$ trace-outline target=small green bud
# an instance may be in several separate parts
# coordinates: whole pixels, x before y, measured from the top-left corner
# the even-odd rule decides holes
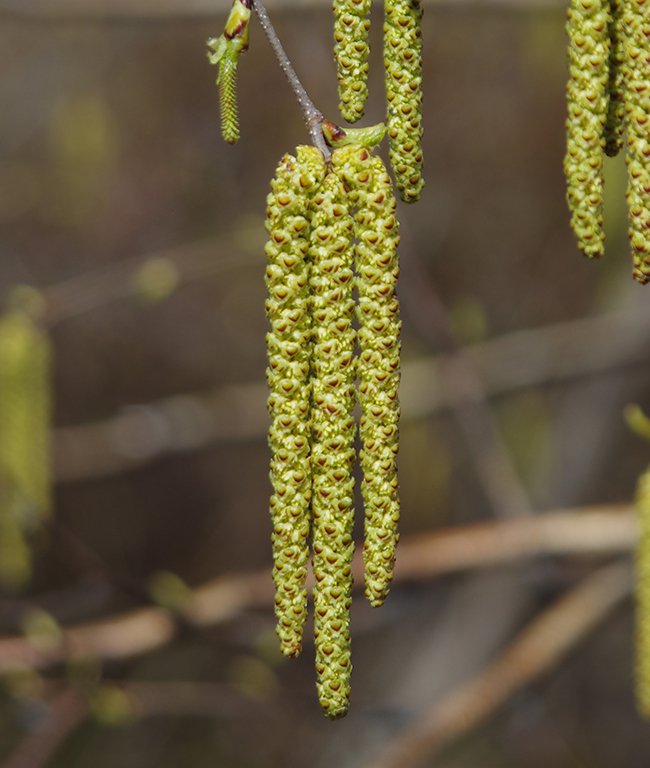
[[[234,0],[223,34],[217,38],[208,39],[208,47],[213,51],[207,55],[211,63],[218,66],[217,84],[220,91],[220,104],[222,135],[225,141],[229,143],[236,143],[239,138],[239,125],[237,104],[236,83],[238,59],[239,55],[248,49],[249,39],[249,24],[251,12],[249,3],[238,0]]]
[[[380,123],[372,126],[356,129],[343,129],[325,118],[322,123],[322,131],[328,145],[333,148],[347,146],[352,144],[370,149],[379,144],[383,139],[386,134],[386,127],[384,123]]]

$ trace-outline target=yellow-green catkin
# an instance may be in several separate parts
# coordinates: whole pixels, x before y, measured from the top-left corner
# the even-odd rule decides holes
[[[380,606],[388,593],[393,574],[400,510],[398,491],[397,460],[399,429],[400,330],[399,305],[395,290],[399,272],[398,251],[399,238],[396,205],[391,182],[382,160],[364,148],[346,147],[334,151],[331,162],[350,189],[350,198],[355,210],[355,235],[357,242],[355,259],[359,354],[357,366],[359,385],[358,395],[361,408],[360,434],[361,440],[362,494],[365,508],[364,555],[366,596],[373,606]]]
[[[610,0],[609,38],[610,42],[608,96],[608,109],[605,127],[605,153],[610,157],[616,157],[622,149],[625,125],[624,81],[625,71],[624,32],[622,21],[621,4],[622,0]]]
[[[650,717],[650,467],[641,477],[638,484],[636,505],[640,531],[640,535],[636,553],[636,682],[637,705],[641,714],[646,717]]]
[[[629,213],[629,233],[633,254],[633,277],[643,284],[650,281],[650,47],[650,0],[624,0],[621,11],[625,42],[625,105],[628,145],[627,149],[628,183],[627,197]]]
[[[10,310],[0,320],[0,579],[8,586],[20,587],[28,580],[31,570],[31,559],[27,537],[47,515],[51,506],[50,451],[49,447],[51,411],[50,384],[50,345],[47,337],[28,313],[21,310]]]
[[[424,183],[422,172],[423,157],[421,140],[423,131],[422,124],[422,80],[421,7],[420,0],[385,0],[384,39],[384,57],[387,109],[387,129],[390,145],[390,160],[400,197],[407,202],[413,202],[419,199]]]
[[[333,172],[329,172],[320,190],[312,199],[311,238],[310,250],[313,334],[312,423],[314,627],[318,695],[325,714],[333,719],[345,715],[349,705],[351,667],[350,644],[350,615],[352,580],[351,563],[353,554],[355,433],[356,427],[353,412],[356,400],[355,389],[354,271],[353,221],[346,204],[347,193],[342,180]]]
[[[268,404],[271,420],[269,443],[272,453],[270,475],[273,491],[270,502],[274,564],[273,575],[276,588],[275,608],[282,653],[290,657],[300,654],[307,604],[305,584],[309,554],[310,512],[312,490],[310,449],[311,411],[310,361],[312,324],[311,320],[308,251],[310,243],[309,204],[322,183],[326,170],[322,153],[313,147],[299,146],[295,156],[285,155],[278,166],[267,201],[266,226],[269,238],[265,248],[267,257],[266,282],[268,293],[266,310],[270,325],[267,341],[268,359],[267,377],[270,390]]]
[[[610,51],[609,24],[609,8],[607,0],[570,0],[567,22],[569,42],[569,78],[567,86],[567,148],[564,164],[567,186],[567,200],[571,216],[571,225],[577,239],[580,250],[589,258],[601,257],[604,250],[603,209],[603,152],[605,144],[605,126],[608,110],[609,63]]]
[[[232,144],[237,142],[239,138],[239,126],[236,85],[238,59],[240,54],[248,49],[249,41],[249,25],[251,10],[250,1],[234,0],[223,34],[218,38],[212,38],[208,41],[208,45],[212,52],[208,54],[209,61],[218,66],[217,86],[219,85],[221,125],[222,135],[225,141]]]
[[[340,102],[339,107],[344,119],[352,123],[363,117],[368,91],[367,87],[369,47],[367,38],[370,27],[370,15],[372,0],[333,0],[334,20],[334,52],[337,65],[338,89]]]

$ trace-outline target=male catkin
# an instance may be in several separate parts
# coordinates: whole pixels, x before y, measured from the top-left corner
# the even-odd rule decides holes
[[[601,257],[604,248],[603,213],[603,178],[602,169],[605,140],[604,133],[608,110],[609,58],[610,52],[608,0],[570,0],[567,21],[570,72],[567,87],[567,148],[564,163],[567,186],[567,199],[571,215],[571,224],[578,241],[579,248],[590,258]]]
[[[4,582],[12,586],[21,586],[30,575],[30,557],[26,537],[49,513],[51,501],[50,460],[49,440],[51,415],[50,386],[50,347],[48,339],[28,313],[21,310],[10,310],[0,320],[0,534],[0,576]]]
[[[308,255],[310,240],[309,214],[311,199],[318,190],[326,172],[323,156],[315,147],[302,146],[297,148],[296,157],[285,155],[278,166],[267,201],[266,226],[269,238],[265,248],[268,261],[266,272],[267,299],[266,310],[271,328],[267,336],[268,363],[267,376],[270,392],[268,403],[271,420],[269,443],[272,453],[270,477],[273,488],[270,504],[274,563],[273,575],[276,588],[275,606],[282,652],[291,657],[300,653],[307,605],[305,584],[307,563],[309,555],[310,509],[312,490],[310,450],[311,408],[310,397],[311,317]]]
[[[390,179],[381,159],[358,147],[346,147],[334,151],[331,162],[350,189],[350,199],[355,209],[355,236],[357,240],[355,262],[358,303],[357,307],[359,354],[357,369],[361,410],[360,434],[362,443],[360,458],[363,474],[362,489],[365,511],[364,559],[366,596],[373,606],[381,605],[388,593],[393,573],[400,510],[398,492],[397,465],[399,408],[398,393],[400,374],[400,331],[399,306],[395,290],[399,270],[397,249],[399,242],[396,203]]]
[[[636,553],[636,679],[637,706],[642,715],[650,718],[650,466],[639,480],[637,491],[637,516],[639,521],[640,535]]]
[[[370,27],[370,15],[372,0],[333,0],[334,18],[334,52],[337,65],[338,89],[340,102],[339,109],[347,122],[355,122],[363,116],[368,91],[367,87],[369,47],[367,38]]]
[[[355,402],[355,345],[353,284],[353,221],[346,205],[346,189],[334,172],[329,172],[319,192],[312,199],[312,225],[310,245],[313,334],[312,424],[314,621],[318,695],[325,714],[333,718],[344,716],[349,706],[351,665],[350,650],[350,612],[352,583],[351,562],[353,554],[355,433],[356,429],[353,413]]]
[[[625,42],[625,104],[628,144],[627,160],[628,168],[628,183],[627,198],[629,213],[629,233],[633,254],[633,276],[641,283],[650,282],[650,142],[648,138],[650,131],[650,0],[624,0],[622,7],[622,20]]]
[[[390,145],[390,159],[400,197],[407,202],[413,202],[419,199],[424,183],[422,172],[423,157],[421,140],[423,131],[422,124],[422,80],[421,7],[420,0],[385,0],[384,41],[384,60],[387,106],[387,129]]]

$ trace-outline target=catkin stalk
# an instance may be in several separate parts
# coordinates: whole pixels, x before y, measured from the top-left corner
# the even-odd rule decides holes
[[[566,21],[569,40],[569,62],[570,72],[567,87],[567,148],[564,165],[567,187],[567,199],[571,215],[571,224],[581,251],[590,258],[601,257],[604,250],[603,212],[603,152],[605,144],[605,127],[608,111],[609,60],[610,54],[609,23],[609,7],[606,0],[571,0]]]
[[[397,464],[399,408],[398,391],[400,375],[400,332],[399,305],[395,291],[399,270],[397,249],[399,242],[396,203],[389,177],[381,159],[358,147],[345,147],[334,152],[331,161],[350,189],[350,197],[355,209],[356,273],[359,356],[357,366],[359,385],[358,395],[361,408],[360,436],[362,444],[360,460],[363,473],[362,490],[365,512],[364,541],[365,595],[373,606],[381,606],[389,590],[393,573],[400,512],[398,492]]]
[[[639,712],[646,717],[650,717],[650,467],[639,479],[637,494],[637,514],[640,530],[640,536],[636,552],[636,694]]]
[[[370,15],[372,0],[333,0],[334,20],[334,53],[337,65],[338,90],[340,102],[339,107],[344,119],[352,123],[363,117],[368,91],[368,68],[369,47],[367,38],[370,27]]]
[[[633,277],[643,284],[650,281],[650,69],[650,0],[624,0],[622,7],[622,20],[625,42],[625,107],[628,143],[627,159],[628,173],[627,197],[629,214],[629,225],[628,230],[633,253]]]
[[[19,310],[11,310],[0,319],[0,579],[9,586],[21,587],[28,579],[31,571],[31,560],[27,539],[28,535],[49,513],[51,505],[50,458],[50,352],[49,341],[28,314]]]
[[[325,175],[325,164],[321,153],[313,147],[302,146],[297,148],[296,157],[285,155],[278,166],[267,201],[266,226],[269,238],[265,248],[267,257],[266,280],[268,295],[266,310],[270,325],[267,341],[268,359],[267,378],[270,391],[268,406],[271,419],[268,442],[272,452],[270,477],[273,488],[270,504],[274,564],[273,575],[276,588],[275,607],[282,652],[289,657],[300,654],[307,604],[305,582],[309,553],[310,509],[312,489],[310,454],[310,397],[311,320],[308,253],[310,228],[309,213],[311,199],[318,189]]]
[[[422,57],[421,24],[422,11],[420,0],[385,0],[384,41],[384,60],[387,106],[387,129],[390,145],[390,162],[395,176],[397,188],[401,198],[408,203],[419,200],[424,184],[422,173],[423,156],[421,140],[423,132],[422,123]]]
[[[351,665],[350,650],[350,615],[352,580],[351,563],[353,554],[355,433],[356,429],[353,413],[355,402],[355,345],[353,284],[353,221],[346,205],[346,192],[342,181],[331,171],[312,201],[312,226],[310,247],[313,331],[312,425],[313,519],[314,625],[318,695],[325,714],[334,719],[345,715],[349,705]]]

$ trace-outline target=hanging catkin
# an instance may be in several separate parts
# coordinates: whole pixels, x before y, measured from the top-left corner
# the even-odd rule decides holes
[[[9,586],[21,586],[29,578],[31,567],[27,536],[50,511],[50,465],[49,444],[50,422],[50,351],[48,339],[28,313],[21,310],[10,310],[0,320],[0,579]]]
[[[353,284],[353,222],[345,202],[347,190],[334,172],[329,172],[319,192],[312,198],[311,241],[310,245],[313,333],[312,424],[314,621],[318,694],[324,712],[333,719],[346,714],[349,704],[351,666],[350,651],[350,612],[352,583],[351,562],[353,554],[355,433],[356,429],[353,413],[355,402],[355,345]]]
[[[398,390],[400,374],[400,330],[399,307],[395,289],[399,271],[397,249],[399,242],[395,200],[390,179],[381,159],[371,155],[366,148],[347,147],[334,151],[331,161],[350,189],[350,199],[355,209],[356,271],[359,356],[357,366],[361,412],[360,433],[362,444],[360,457],[363,474],[362,489],[365,511],[364,559],[366,596],[374,607],[382,604],[389,590],[392,577],[398,534],[399,509],[397,465],[399,407]]]
[[[637,705],[640,713],[646,717],[650,717],[650,467],[641,477],[638,484],[636,505],[640,531],[636,554],[636,681]]]
[[[629,213],[629,233],[633,254],[633,275],[641,284],[650,281],[650,143],[649,139],[650,131],[650,0],[624,0],[621,11],[625,42],[625,104],[628,144],[627,158],[628,170],[628,184],[627,197]]]
[[[333,0],[334,18],[334,53],[337,64],[338,90],[340,102],[339,107],[344,119],[352,123],[363,117],[368,91],[367,87],[369,47],[367,38],[370,27],[370,15],[372,0]]]
[[[222,35],[218,38],[211,38],[207,43],[213,52],[208,54],[210,62],[218,66],[217,84],[220,92],[220,110],[222,135],[225,141],[232,144],[236,143],[239,138],[239,126],[236,85],[238,59],[240,54],[248,50],[249,38],[249,23],[251,12],[250,0],[235,0]]]
[[[625,73],[624,31],[622,22],[621,3],[625,0],[610,0],[609,38],[610,43],[608,91],[608,110],[604,132],[605,142],[605,153],[610,157],[615,157],[622,150],[625,125],[624,81]]]
[[[424,183],[422,172],[423,155],[421,142],[422,136],[422,80],[421,7],[420,0],[385,0],[384,41],[384,60],[387,106],[387,131],[390,143],[390,159],[400,197],[407,202],[413,202],[419,199]]]
[[[305,582],[309,554],[310,508],[312,490],[310,452],[310,378],[311,326],[308,254],[310,233],[309,212],[311,199],[318,189],[325,175],[325,165],[322,153],[313,147],[302,146],[297,148],[296,157],[285,155],[278,166],[267,201],[266,226],[269,238],[265,248],[267,257],[266,280],[268,295],[266,310],[271,329],[267,336],[268,361],[267,376],[270,392],[268,403],[271,420],[269,443],[272,453],[270,477],[273,489],[270,505],[273,528],[274,579],[276,587],[275,606],[282,652],[291,657],[300,653],[307,605]]]
[[[567,149],[564,164],[567,186],[567,199],[571,215],[571,224],[582,252],[590,258],[601,257],[604,247],[603,214],[603,177],[602,173],[605,123],[607,118],[610,44],[608,27],[609,17],[607,0],[571,0],[567,20],[570,72],[567,87]]]

